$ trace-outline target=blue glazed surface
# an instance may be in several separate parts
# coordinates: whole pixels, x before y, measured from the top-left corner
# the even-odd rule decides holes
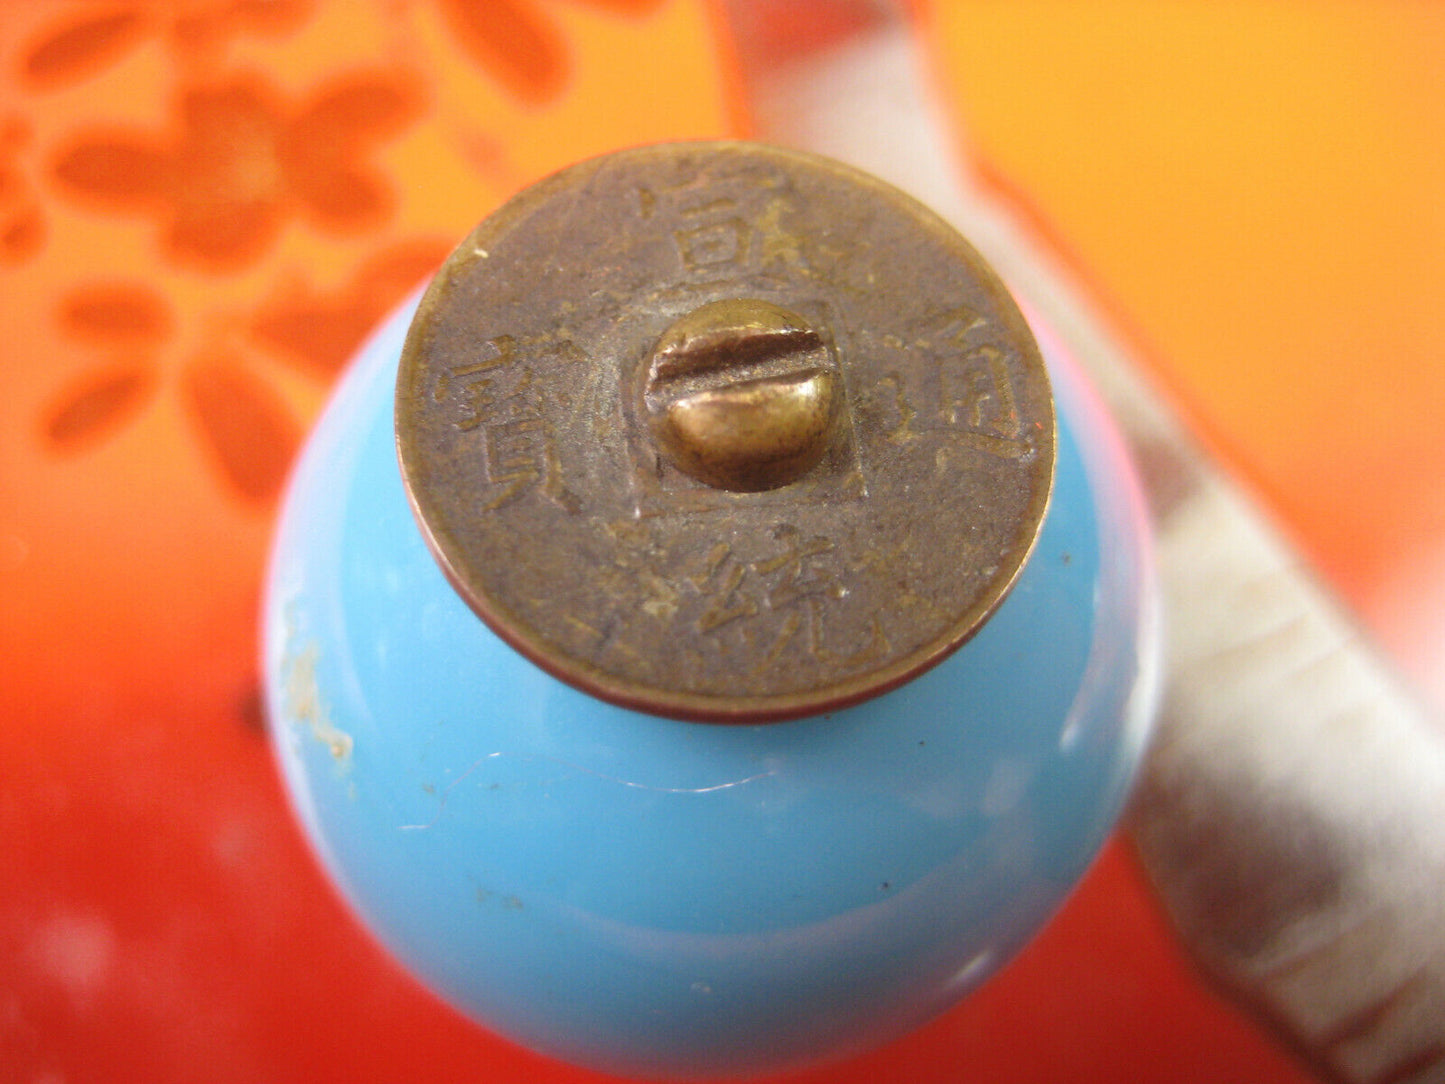
[[[588,698],[544,674],[495,639],[451,590],[421,540],[401,488],[391,432],[392,385],[410,306],[373,339],[326,414],[293,480],[274,560],[266,613],[266,673],[277,750],[296,809],[330,874],[371,929],[421,979],[475,1019],[523,1044],[594,1068],[646,1076],[742,1075],[843,1055],[883,1043],[935,1015],[995,971],[1036,931],[1080,876],[1115,820],[1142,746],[1151,695],[1152,648],[1137,504],[1122,462],[1067,363],[1050,358],[1061,417],[1056,490],[1038,547],[1014,591],[980,634],[944,664],[893,694],[827,717],[748,728],[682,723],[629,712]]]

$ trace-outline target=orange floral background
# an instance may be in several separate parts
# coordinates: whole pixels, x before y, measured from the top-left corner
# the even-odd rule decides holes
[[[437,1003],[380,955],[323,883],[286,811],[266,748],[255,682],[256,610],[273,513],[290,463],[331,382],[370,330],[480,217],[519,187],[574,160],[626,144],[742,131],[720,20],[705,0],[103,0],[82,4],[7,4],[0,12],[0,756],[0,1081],[244,1081],[595,1080],[495,1040]],[[916,3],[946,96],[990,172],[1068,252],[1221,454],[1245,473],[1394,650],[1427,683],[1441,671],[1445,460],[1445,304],[1445,104],[1438,90],[1445,22],[1430,4]],[[1301,1070],[1192,976],[1123,848],[1116,844],[1046,934],[980,996],[888,1050],[799,1080],[1104,1080],[1303,1081]]]

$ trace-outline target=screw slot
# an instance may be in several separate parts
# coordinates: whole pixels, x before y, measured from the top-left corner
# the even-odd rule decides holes
[[[733,299],[705,304],[668,327],[648,358],[642,396],[654,442],[675,467],[710,486],[744,493],[777,488],[798,480],[820,462],[831,443],[841,399],[841,387],[822,335],[797,313],[758,299]]]

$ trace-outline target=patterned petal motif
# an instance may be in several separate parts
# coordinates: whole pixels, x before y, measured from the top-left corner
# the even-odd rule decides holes
[[[395,196],[388,181],[364,161],[373,144],[400,132],[418,116],[422,97],[400,73],[352,75],[321,94],[311,106],[294,111],[275,88],[259,75],[238,76],[216,86],[192,89],[181,96],[175,133],[169,141],[138,133],[94,134],[80,139],[58,158],[53,175],[76,197],[107,208],[152,215],[160,218],[165,249],[175,263],[214,273],[236,272],[253,264],[270,250],[290,214],[300,209],[318,229],[335,234],[353,234],[385,224],[394,210]]]
[[[477,64],[502,83],[509,92],[522,101],[535,104],[549,101],[559,93],[564,85],[568,65],[564,46],[556,30],[523,0],[442,0],[441,7],[459,42]]]
[[[102,347],[117,345],[127,348],[153,348],[160,345],[172,330],[173,316],[165,300],[153,289],[138,284],[120,282],[94,284],[76,289],[64,299],[59,315],[60,331],[72,340]]]
[[[71,454],[98,444],[120,429],[150,401],[159,384],[155,366],[138,361],[87,374],[78,384],[65,390],[42,418],[42,437],[50,451],[60,454]]]
[[[214,272],[243,268],[255,262],[271,248],[283,225],[276,203],[258,196],[210,191],[198,184],[186,198],[176,204],[165,238],[166,245],[176,261]]]
[[[289,189],[300,198],[318,228],[337,233],[358,232],[384,223],[392,214],[396,197],[385,179],[365,163],[363,155],[369,145],[400,133],[420,115],[421,95],[397,78],[378,75],[357,75],[327,90],[287,128],[276,150]]]
[[[308,288],[288,288],[260,310],[252,326],[252,336],[259,346],[308,370],[329,376],[339,371],[382,317],[439,266],[451,247],[448,242],[422,240],[396,245],[364,264],[343,288],[324,292]]]
[[[98,15],[86,14],[76,21],[67,21],[44,35],[24,53],[21,68],[24,78],[35,89],[52,90],[69,86],[84,80],[121,57],[140,41],[146,30],[146,21],[137,9],[105,11]]]
[[[61,336],[78,344],[120,355],[120,360],[86,372],[58,393],[41,417],[40,437],[48,452],[66,456],[94,447],[118,432],[154,398],[161,381],[153,355],[173,331],[173,317],[164,299],[149,287],[128,283],[99,283],[77,288],[64,298],[56,318]]]
[[[277,37],[295,30],[311,15],[314,4],[309,0],[222,0],[205,9],[184,11],[177,15],[171,29],[171,36],[185,53],[202,54],[212,52],[227,41],[243,34],[259,37]]]
[[[60,156],[54,168],[54,177],[79,198],[108,207],[124,209],[157,207],[161,205],[175,187],[172,162],[165,152],[144,138],[118,135],[112,137],[94,136],[83,140]]]
[[[181,103],[181,135],[172,153],[178,176],[185,179],[170,192],[171,223],[167,235],[168,246],[176,260],[215,271],[237,269],[252,263],[270,249],[283,224],[284,182],[276,148],[283,125],[279,97],[262,80],[238,78],[213,89],[191,90]]]
[[[39,195],[27,179],[20,159],[34,138],[30,125],[20,117],[10,116],[0,126],[0,264],[14,266],[24,263],[38,254],[44,246],[48,231]]]
[[[310,136],[326,134],[356,145],[366,139],[379,140],[396,135],[415,120],[422,104],[413,88],[383,74],[356,74],[325,88],[292,127],[293,133]]]
[[[195,359],[184,375],[182,390],[189,412],[197,425],[203,446],[211,453],[226,482],[243,500],[255,504],[269,504],[277,497],[300,438],[299,428],[276,393],[249,371],[240,358],[226,351]]]
[[[551,22],[528,0],[441,0],[441,9],[462,48],[517,99],[530,104],[541,104],[556,98],[565,87],[571,64],[563,39]],[[573,0],[578,3],[615,14],[640,17],[657,9],[662,0]]]
[[[0,225],[0,261],[7,265],[17,265],[34,257],[43,248],[47,233],[44,216],[38,206],[28,206],[6,217]]]
[[[193,63],[219,58],[224,47],[239,36],[277,37],[296,30],[313,11],[313,0],[200,0],[162,5],[136,0],[126,5],[79,6],[41,31],[22,52],[19,67],[23,82],[35,91],[59,91],[88,80],[127,57],[140,43],[158,36],[169,41],[179,56]]]

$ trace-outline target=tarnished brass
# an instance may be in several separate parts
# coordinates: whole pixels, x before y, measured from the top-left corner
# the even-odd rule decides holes
[[[407,340],[397,386],[396,423],[401,472],[424,535],[456,590],[501,637],[557,677],[612,702],[672,717],[733,722],[771,721],[830,711],[894,687],[944,658],[974,632],[1005,596],[1033,547],[1048,503],[1055,452],[1055,419],[1046,373],[1025,322],[997,279],[965,241],[929,211],[881,182],[826,159],[752,144],[654,145],[581,163],[520,194],[484,222],[453,254],[426,293]]]
[[[651,355],[643,399],[657,444],[678,468],[708,484],[731,490],[758,491],[790,483],[816,465],[826,451],[839,403],[838,383],[821,336],[803,318],[772,303],[752,298],[710,302],[676,322],[666,331]]]

